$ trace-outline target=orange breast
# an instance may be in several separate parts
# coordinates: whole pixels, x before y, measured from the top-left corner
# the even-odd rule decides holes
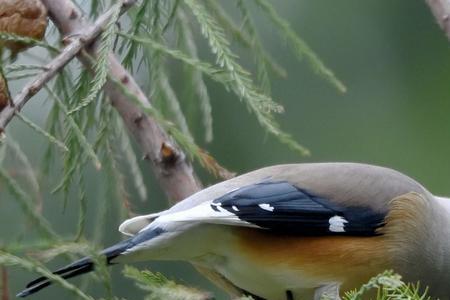
[[[274,268],[292,269],[292,273],[300,273],[304,276],[321,279],[325,282],[342,282],[342,292],[359,287],[372,277],[385,270],[391,268],[389,258],[385,250],[385,240],[384,236],[364,237],[330,236],[316,237],[283,236],[255,229],[243,228],[235,228],[240,253],[256,263],[270,265]]]

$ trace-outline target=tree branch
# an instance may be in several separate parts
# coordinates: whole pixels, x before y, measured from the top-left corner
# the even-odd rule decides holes
[[[119,81],[129,89],[143,105],[150,105],[150,101],[141,90],[133,78],[122,66],[111,53],[109,59],[110,70],[109,74],[112,79],[106,83],[105,90],[110,100],[121,116],[128,130],[135,138],[144,153],[143,157],[152,163],[152,168],[160,185],[171,201],[179,201],[198,191],[201,186],[195,175],[191,165],[187,162],[184,154],[155,120],[146,115],[118,89],[114,81]],[[68,36],[76,35],[90,27],[89,23],[85,20],[78,8],[70,0],[42,0],[48,11],[51,19],[63,35]],[[80,60],[86,67],[90,67],[90,60],[79,55]],[[87,49],[90,55],[95,56],[93,49]]]
[[[28,101],[68,63],[87,45],[91,43],[101,33],[103,28],[108,22],[115,10],[111,9],[100,16],[93,26],[86,27],[84,31],[81,31],[72,38],[70,40],[70,43],[64,48],[62,52],[55,57],[52,61],[45,66],[43,71],[33,80],[26,84],[16,97],[14,97],[13,101],[0,112],[0,132],[3,132],[5,128],[14,116],[15,112],[21,110]],[[122,11],[124,11],[131,6],[134,0],[130,0],[126,1],[123,1]],[[72,15],[68,17],[74,17]]]
[[[110,71],[109,75],[112,80],[108,80],[104,89],[112,103],[121,116],[129,132],[133,135],[144,154],[144,158],[148,159],[152,164],[152,169],[161,187],[172,203],[182,200],[201,189],[201,184],[197,179],[191,166],[186,160],[185,154],[181,150],[155,120],[144,114],[117,86],[113,80],[119,81],[128,88],[143,105],[149,105],[150,101],[141,90],[133,78],[111,53],[109,59]],[[87,25],[87,21],[80,18],[70,18],[71,12],[81,15],[79,11],[70,0],[41,0],[47,8],[52,20],[63,34],[68,35],[81,31]],[[201,267],[196,265],[197,270],[206,277],[232,294],[237,296],[241,294],[240,290],[218,273],[213,270]],[[81,58],[82,63],[89,67],[91,59]],[[89,55],[96,56],[92,50]]]
[[[426,1],[430,8],[434,16],[442,30],[444,31],[448,39],[450,39],[450,2],[447,0],[426,0]]]
[[[197,179],[192,167],[187,161],[184,153],[154,119],[143,113],[125,94],[122,90],[118,88],[115,82],[119,81],[128,89],[127,93],[131,93],[145,106],[150,105],[150,101],[137,84],[134,79],[111,53],[108,60],[110,69],[109,76],[104,88],[105,92],[121,116],[129,132],[133,135],[144,154],[143,157],[151,162],[152,169],[160,185],[172,203],[182,200],[201,189],[201,184]],[[90,42],[92,43],[108,20],[106,13],[92,26],[84,19],[80,10],[69,0],[41,0],[47,8],[51,19],[63,36],[74,37],[72,42],[48,65],[46,70],[28,85],[27,84],[14,100],[15,106],[7,107],[0,115],[0,128],[4,128],[12,118],[16,110],[19,111],[33,95]],[[234,295],[239,295],[240,291],[222,276],[213,270],[196,266],[198,270],[205,276]],[[90,56],[77,55],[79,59],[87,68],[91,67],[91,57],[95,57],[95,47],[84,48]],[[134,0],[123,1],[124,5],[134,4]]]

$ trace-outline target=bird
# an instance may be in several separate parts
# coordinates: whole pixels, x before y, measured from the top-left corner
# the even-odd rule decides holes
[[[119,230],[128,238],[102,251],[108,265],[151,260],[184,260],[216,272],[245,295],[251,295],[254,299],[281,300],[319,299],[326,294],[329,299],[340,299],[344,292],[357,288],[372,277],[388,269],[395,271],[407,282],[420,282],[422,287],[428,287],[429,295],[442,299],[450,299],[450,199],[434,195],[415,180],[393,169],[366,164],[346,162],[330,162],[275,165],[256,170],[210,186],[186,198],[165,211],[131,218],[120,225]],[[91,258],[86,257],[53,272],[66,279],[92,271],[95,267]],[[44,276],[30,282],[18,296],[26,297],[50,285],[51,281]]]

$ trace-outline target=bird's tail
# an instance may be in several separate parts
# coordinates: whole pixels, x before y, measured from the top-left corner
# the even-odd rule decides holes
[[[94,263],[92,259],[88,257],[86,257],[72,263],[68,265],[53,272],[53,274],[58,275],[65,279],[71,278],[82,274],[90,272],[94,270]],[[101,254],[106,256],[106,260],[108,265],[114,264],[112,260],[128,249],[134,245],[132,237],[102,251]],[[26,297],[37,292],[42,289],[52,284],[52,281],[47,278],[43,276],[32,281],[27,284],[25,289],[18,294],[17,293],[17,297]]]

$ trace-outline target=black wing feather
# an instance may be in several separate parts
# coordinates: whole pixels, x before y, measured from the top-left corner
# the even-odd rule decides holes
[[[243,187],[214,200],[211,207],[216,210],[218,206],[236,215],[240,219],[266,229],[278,232],[307,235],[327,235],[331,234],[352,235],[376,235],[378,228],[384,225],[385,214],[374,211],[366,207],[347,207],[334,203],[328,199],[313,194],[284,181],[277,182],[269,181],[259,183]],[[337,230],[330,225],[332,217],[341,217],[343,230]]]

